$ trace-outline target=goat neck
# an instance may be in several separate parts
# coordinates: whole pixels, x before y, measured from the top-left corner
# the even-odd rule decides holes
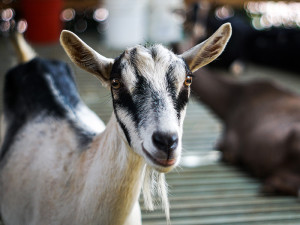
[[[83,168],[88,168],[86,172],[86,182],[82,197],[80,201],[81,210],[85,211],[87,203],[89,205],[88,209],[94,209],[94,212],[86,212],[83,214],[93,214],[92,217],[100,217],[94,221],[101,221],[105,224],[123,224],[133,208],[138,199],[140,193],[145,163],[143,159],[131,149],[127,143],[124,135],[116,120],[114,113],[113,113],[107,127],[103,133],[96,137],[89,150],[84,153],[81,158],[81,163]],[[107,221],[102,221],[104,217],[107,217]],[[109,194],[114,192],[114,195]],[[92,191],[94,194],[90,195]]]

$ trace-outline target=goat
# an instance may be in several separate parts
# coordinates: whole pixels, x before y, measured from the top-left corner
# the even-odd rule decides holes
[[[193,81],[192,88],[193,93],[217,115],[222,121],[224,125],[224,130],[217,147],[222,153],[223,160],[230,163],[242,166],[254,175],[263,179],[264,183],[262,191],[269,194],[285,194],[299,196],[300,183],[300,96],[282,87],[278,84],[274,82],[263,80],[256,80],[246,83],[213,74],[206,70],[197,72],[196,77]]]
[[[62,31],[60,41],[67,54],[74,63],[99,78],[102,84],[111,90],[113,109],[112,115],[106,127],[81,101],[69,68],[64,62],[45,60],[37,57],[10,70],[6,76],[4,92],[4,139],[1,150],[0,185],[0,202],[2,219],[6,225],[29,224],[75,224],[136,225],[141,224],[141,215],[138,199],[142,186],[147,208],[153,208],[152,199],[153,183],[159,182],[157,187],[169,222],[167,193],[163,174],[172,170],[180,162],[182,135],[182,128],[192,80],[192,73],[213,60],[221,54],[231,34],[231,24],[224,24],[209,39],[180,55],[176,55],[161,45],[145,47],[139,45],[128,49],[115,59],[109,59],[96,52],[70,31]]]

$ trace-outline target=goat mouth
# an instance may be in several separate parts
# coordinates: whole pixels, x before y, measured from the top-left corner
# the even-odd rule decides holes
[[[151,161],[160,166],[164,167],[168,167],[172,166],[176,163],[176,159],[172,158],[174,159],[161,159],[153,157],[144,147],[143,145],[142,147],[143,151],[146,155],[147,157],[151,159]]]

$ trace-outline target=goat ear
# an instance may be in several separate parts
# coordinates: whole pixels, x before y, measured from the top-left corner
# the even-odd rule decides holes
[[[232,31],[232,29],[230,23],[226,23],[221,26],[214,34],[205,41],[188,50],[181,55],[182,56],[192,72],[196,71],[200,68],[206,65],[217,58],[223,51],[231,35]]]
[[[109,86],[110,74],[114,60],[103,56],[98,53],[81,40],[78,36],[71,32],[66,30],[63,30],[60,37],[60,42],[62,46],[71,60],[78,66],[83,69],[91,73],[97,77],[101,81],[104,86]]]

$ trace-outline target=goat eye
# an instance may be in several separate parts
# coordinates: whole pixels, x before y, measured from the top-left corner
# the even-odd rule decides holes
[[[111,84],[112,88],[115,89],[119,89],[121,86],[121,82],[117,79],[112,79]]]
[[[188,75],[187,75],[184,83],[186,86],[190,86],[192,83],[192,76]]]

